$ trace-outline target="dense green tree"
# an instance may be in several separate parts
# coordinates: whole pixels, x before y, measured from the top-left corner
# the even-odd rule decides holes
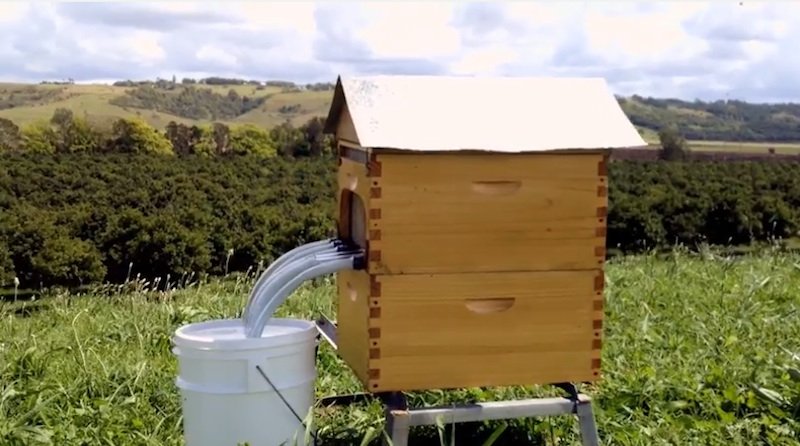
[[[226,125],[221,123],[215,122],[212,126],[212,138],[214,142],[215,146],[215,152],[218,154],[223,154],[227,153],[230,147],[230,128]]]
[[[203,134],[202,130],[197,126],[191,126],[191,127],[171,121],[167,126],[166,131],[166,135],[172,145],[174,152],[179,155],[187,155],[195,152],[195,147],[199,144]]]
[[[10,249],[7,242],[4,238],[0,237],[0,287],[5,287],[11,285],[15,276],[15,268],[11,256]],[[1,220],[0,224],[2,224]]]
[[[113,147],[113,151],[125,153],[134,153],[173,154],[172,145],[167,137],[157,131],[140,118],[122,118],[114,122],[113,129],[113,135],[110,143]]]
[[[230,142],[231,152],[235,154],[255,154],[265,156],[275,156],[276,150],[267,131],[254,125],[246,124],[232,128],[230,135]]]
[[[688,159],[688,147],[685,139],[674,126],[669,126],[659,131],[659,138],[660,144],[659,155],[659,159],[670,161],[682,161]]]
[[[66,154],[51,156],[21,152],[6,152],[0,156],[0,182],[0,246],[6,240],[14,266],[7,266],[20,275],[25,287],[91,281],[103,270],[105,280],[123,281],[130,271],[148,278],[206,273],[218,274],[227,271],[241,271],[272,260],[298,243],[308,242],[333,228],[335,164],[322,158],[287,161],[280,158],[249,154],[213,158],[189,154],[182,157],[154,156],[146,153]]]
[[[609,247],[632,251],[647,248],[665,247],[677,243],[693,246],[703,243],[722,245],[737,245],[769,240],[796,237],[800,228],[800,208],[796,204],[800,199],[800,162],[675,162],[671,163],[618,161],[610,164],[608,233]]]
[[[127,91],[125,95],[113,98],[108,102],[118,106],[160,111],[191,119],[211,120],[232,119],[258,107],[264,103],[265,97],[251,97],[239,95],[236,91],[231,89],[226,95],[221,95],[208,88],[199,88],[186,84],[178,86],[169,81],[162,81],[152,85],[142,85]]]
[[[203,126],[192,127],[197,129],[197,134],[199,135],[193,147],[193,153],[205,156],[210,156],[217,153],[217,143],[214,137],[214,128],[210,125],[201,125]]]
[[[21,281],[28,286],[51,285],[76,285],[95,282],[103,279],[105,272],[99,251],[89,242],[72,237],[64,226],[58,224],[59,214],[57,210],[47,210],[35,207],[24,202],[9,210],[9,216],[4,221],[5,227],[3,228],[12,262]]]
[[[50,123],[58,128],[61,127],[67,127],[73,122],[74,118],[74,114],[72,110],[67,108],[59,107],[54,112],[50,120]]]
[[[57,148],[57,136],[48,122],[42,121],[37,121],[25,126],[22,130],[22,137],[23,145],[27,151],[34,153],[55,153]]]
[[[314,117],[301,127],[308,145],[308,149],[307,156],[319,156],[332,153],[333,141],[332,136],[324,134],[325,119],[320,117]]]
[[[59,108],[55,110],[50,122],[54,137],[55,148],[56,152],[61,153],[94,152],[100,151],[103,144],[101,136],[98,131],[91,126],[85,118],[74,116],[71,110],[63,108]]]
[[[11,121],[4,118],[0,118],[0,151],[7,150],[18,150],[22,145],[22,136],[19,127]]]
[[[251,153],[266,156],[279,155],[290,158],[313,157],[329,157],[335,153],[332,135],[323,134],[324,122],[323,118],[313,118],[299,127],[294,127],[288,121],[267,131],[252,124],[239,124],[231,127],[221,122],[190,126],[172,121],[168,123],[163,134],[140,118],[127,118],[114,120],[108,129],[99,127],[98,123],[92,124],[85,118],[75,116],[71,110],[59,107],[48,122],[35,122],[20,132],[19,148],[40,153],[141,153],[172,153],[182,156],[197,154],[216,155]],[[8,140],[13,142],[16,126],[10,121],[0,121],[0,139],[5,127]]]
[[[301,151],[296,148],[303,146],[305,143],[304,135],[300,130],[294,127],[287,121],[270,129],[270,136],[275,145],[278,154],[285,157],[292,157],[295,153]]]

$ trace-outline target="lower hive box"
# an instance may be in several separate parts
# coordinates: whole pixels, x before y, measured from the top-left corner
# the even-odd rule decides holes
[[[339,353],[367,388],[373,392],[441,388],[517,385],[545,383],[594,381],[599,375],[602,328],[602,271],[567,271],[394,275],[371,275],[364,271],[340,272],[338,280]]]

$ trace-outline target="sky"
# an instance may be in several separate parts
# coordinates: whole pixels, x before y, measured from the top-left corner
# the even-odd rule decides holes
[[[689,100],[740,99],[757,102],[800,102],[800,1],[693,1],[647,2],[517,1],[458,2],[430,1],[359,2],[331,0],[315,2],[217,2],[137,1],[72,3],[31,1],[0,2],[0,81],[32,81],[73,79],[77,82],[218,76],[302,82],[335,82],[337,75],[378,74],[441,74],[474,76],[603,76],[616,94],[679,98]]]

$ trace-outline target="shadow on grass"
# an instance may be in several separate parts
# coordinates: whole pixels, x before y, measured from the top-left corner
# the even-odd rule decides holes
[[[34,299],[39,297],[40,293],[36,291],[32,290],[23,290],[21,289],[16,292],[12,289],[0,289],[0,302],[26,301],[30,301]]]
[[[33,316],[51,307],[50,303],[49,303],[44,300],[36,300],[37,295],[32,293],[25,295],[18,295],[15,300],[14,296],[8,296],[0,295],[0,304],[2,304],[3,312],[6,314],[11,314],[17,317],[24,318]]]
[[[455,438],[454,445],[459,446],[481,446],[488,440],[499,425],[495,424],[487,425],[477,422],[455,424]],[[443,440],[439,436],[436,426],[413,426],[410,431],[408,444],[416,446],[442,446],[451,444],[451,433],[452,425],[444,425]],[[545,439],[540,435],[533,434],[527,429],[521,426],[508,426],[503,432],[491,445],[496,446],[545,445]],[[363,432],[356,432],[342,431],[334,433],[330,436],[320,436],[317,446],[345,446],[360,445],[363,437]],[[381,436],[369,442],[369,446],[381,446],[383,440]]]
[[[11,313],[18,317],[23,318],[29,317],[33,316],[42,311],[48,309],[51,305],[41,302],[32,303],[26,301],[24,305],[19,305],[18,308],[11,310]]]

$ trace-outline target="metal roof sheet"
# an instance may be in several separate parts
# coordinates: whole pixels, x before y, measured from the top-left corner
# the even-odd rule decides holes
[[[338,77],[325,131],[332,133],[345,102],[351,115],[360,145],[364,147],[421,151],[445,151],[474,150],[512,152],[622,148],[639,147],[647,145],[622,110],[603,78],[515,77],[482,77],[395,75]]]

